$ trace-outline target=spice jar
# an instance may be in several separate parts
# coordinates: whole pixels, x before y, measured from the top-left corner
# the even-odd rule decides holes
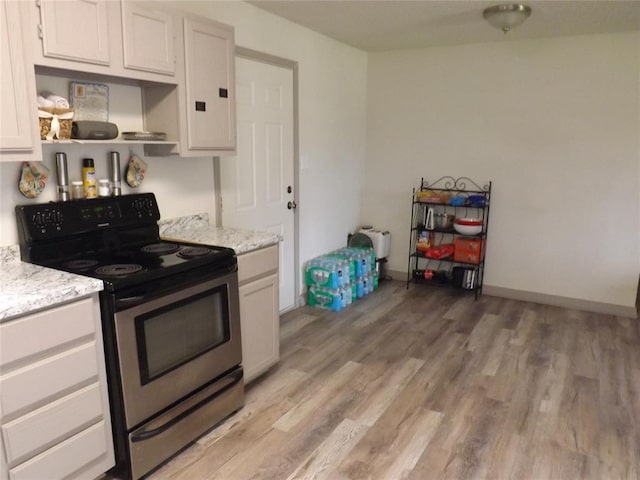
[[[71,184],[71,198],[75,200],[82,199],[84,198],[84,193],[83,182],[81,181],[72,181]]]
[[[111,190],[110,181],[107,179],[102,179],[98,180],[98,187],[97,185],[98,192],[98,196],[101,197],[107,197],[111,195]]]

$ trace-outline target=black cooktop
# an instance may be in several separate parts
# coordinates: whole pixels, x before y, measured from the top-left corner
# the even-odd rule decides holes
[[[44,266],[77,274],[97,278],[104,281],[109,290],[116,289],[135,284],[139,284],[172,275],[188,273],[192,269],[208,266],[211,271],[218,269],[227,269],[236,264],[235,253],[232,249],[179,242],[168,241],[159,239],[152,242],[111,252],[81,253],[71,258],[65,258],[48,261],[44,260],[36,263]]]
[[[159,235],[158,221],[160,217],[155,196],[147,193],[100,199],[25,205],[16,207],[21,254],[22,260],[52,268],[103,280],[108,290],[115,290],[127,286],[142,284],[174,275],[186,276],[190,270],[206,268],[212,271],[219,269],[235,269],[236,261],[235,252],[229,248],[163,240]]]

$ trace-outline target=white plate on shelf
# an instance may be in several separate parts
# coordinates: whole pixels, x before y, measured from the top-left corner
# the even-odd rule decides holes
[[[162,132],[151,132],[139,131],[137,132],[122,132],[122,137],[124,140],[137,141],[166,141],[166,133]]]

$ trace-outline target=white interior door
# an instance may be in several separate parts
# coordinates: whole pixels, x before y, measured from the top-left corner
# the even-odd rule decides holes
[[[280,234],[285,240],[279,244],[279,270],[280,312],[293,308],[295,301],[294,232],[295,210],[288,208],[288,203],[294,201],[293,82],[293,70],[239,57],[236,62],[237,150],[237,157],[221,157],[220,162],[222,208],[221,217],[223,226],[268,231]]]

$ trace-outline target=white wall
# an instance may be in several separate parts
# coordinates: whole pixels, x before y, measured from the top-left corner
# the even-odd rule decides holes
[[[366,184],[362,201],[363,221],[389,229],[392,234],[391,269],[406,271],[409,237],[411,188],[418,185],[421,177],[433,181],[444,175],[467,176],[479,182],[493,181],[493,186],[485,285],[627,306],[634,305],[640,262],[640,32],[631,33],[470,45],[373,54],[369,56]]]

